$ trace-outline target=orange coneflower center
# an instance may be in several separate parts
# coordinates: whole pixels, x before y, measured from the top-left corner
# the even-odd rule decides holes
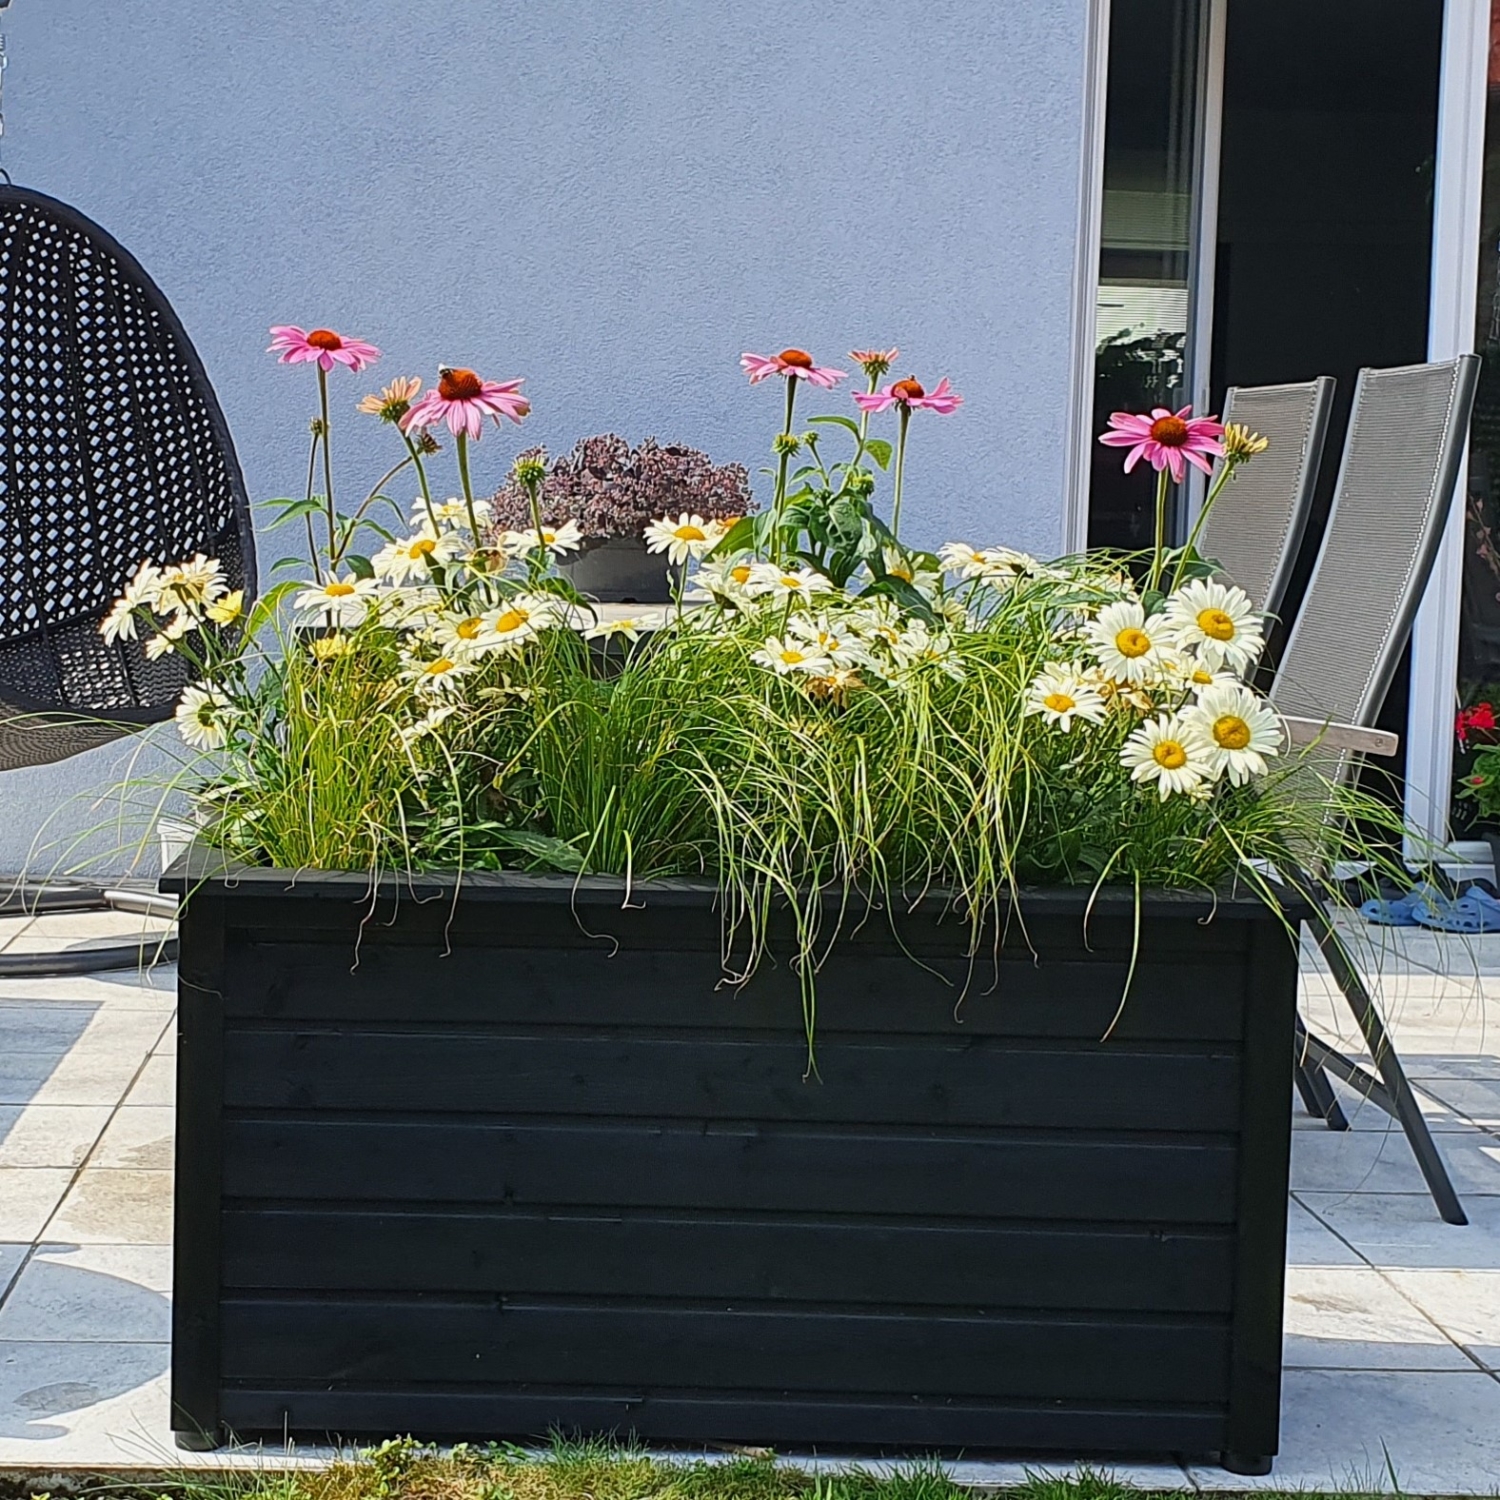
[[[795,348],[788,348],[780,352],[778,359],[784,364],[806,369],[814,367],[812,357],[805,351]]]
[[[1153,441],[1165,447],[1181,447],[1186,443],[1190,434],[1187,422],[1176,416],[1165,416],[1154,421],[1150,429],[1150,436]]]
[[[339,350],[343,345],[343,341],[338,334],[330,330],[321,328],[310,331],[307,336],[307,343],[317,348],[328,351]]]
[[[438,387],[439,395],[446,400],[453,401],[473,399],[481,394],[483,383],[480,377],[472,370],[445,368],[441,372]]]
[[[891,394],[904,401],[910,401],[922,398],[925,394],[925,390],[922,384],[914,378],[907,378],[894,382],[891,388]]]

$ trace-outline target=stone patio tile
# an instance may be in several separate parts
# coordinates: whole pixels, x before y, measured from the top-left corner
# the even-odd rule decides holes
[[[1288,1207],[1287,1246],[1287,1263],[1289,1267],[1358,1266],[1365,1264],[1361,1257],[1332,1230],[1300,1203],[1292,1199]]]
[[[80,1174],[48,1228],[49,1240],[96,1244],[165,1245],[171,1242],[173,1173],[168,1170],[132,1170],[90,1166]]]
[[[176,924],[170,920],[110,909],[111,910],[43,913],[32,918],[24,935],[27,940],[48,940],[60,947],[69,946],[82,939],[128,942],[172,932]]]
[[[0,980],[0,1012],[13,1003],[34,1004],[40,1002],[99,1003],[117,1010],[169,1010],[176,1007],[176,965],[157,965],[145,971],[130,969],[83,976],[63,976]]]
[[[1394,1270],[1500,1270],[1500,1198],[1469,1195],[1462,1202],[1471,1223],[1461,1227],[1442,1222],[1425,1191],[1391,1194],[1298,1191],[1296,1195],[1309,1210],[1355,1248],[1370,1264]]]
[[[1393,1128],[1392,1118],[1364,1094],[1330,1077],[1337,1098],[1352,1131],[1387,1132]],[[1474,1130],[1475,1123],[1466,1117],[1449,1103],[1422,1087],[1414,1087],[1415,1092],[1430,1131],[1435,1134]],[[1293,1125],[1296,1130],[1328,1131],[1323,1120],[1309,1115],[1298,1097],[1293,1103]]]
[[[1500,1131],[1500,1079],[1483,1079],[1434,1077],[1422,1079],[1416,1087],[1440,1099],[1461,1118],[1490,1131]]]
[[[1435,1495],[1493,1495],[1500,1472],[1500,1381],[1477,1369],[1465,1372],[1356,1371],[1299,1369],[1286,1371],[1283,1381],[1281,1452],[1270,1475],[1251,1479],[1206,1466],[1191,1466],[1189,1473],[1200,1488],[1211,1491],[1373,1490]]]
[[[163,1343],[35,1342],[0,1342],[0,1450],[8,1465],[43,1464],[58,1468],[117,1466],[176,1468],[181,1464],[169,1431],[168,1374],[169,1346]]]
[[[153,1055],[162,1055],[175,1057],[177,1053],[177,1031],[174,1012],[173,1021],[168,1026],[160,1039]]]
[[[6,951],[14,940],[25,933],[35,919],[25,914],[12,916],[0,917],[0,952]],[[4,888],[0,888],[1,895]]]
[[[47,1243],[38,1247],[0,1309],[0,1345],[10,1341],[133,1343],[170,1341],[171,1248],[164,1245],[81,1245]]]
[[[73,1175],[68,1169],[0,1167],[0,1242],[30,1242],[37,1238],[66,1192]]]
[[[0,1105],[0,1166],[77,1168],[95,1144],[109,1119],[111,1109],[106,1105],[29,1105]]]
[[[1146,1463],[1080,1462],[1042,1458],[1022,1463],[961,1458],[942,1464],[945,1471],[959,1484],[998,1489],[1018,1488],[1030,1478],[1077,1479],[1089,1475],[1102,1476],[1129,1488],[1158,1492],[1181,1491],[1192,1494],[1193,1485],[1187,1471],[1177,1462]],[[811,1474],[868,1473],[887,1475],[911,1471],[920,1461],[894,1462],[822,1453],[782,1455],[778,1450],[777,1459]]]
[[[1500,1373],[1500,1270],[1427,1269],[1423,1270],[1391,1270],[1384,1273],[1399,1291],[1490,1370]]]
[[[1407,1140],[1393,1120],[1389,1131],[1293,1131],[1290,1186],[1297,1192],[1402,1193],[1426,1190]],[[1500,1139],[1474,1131],[1437,1137],[1437,1144],[1459,1197],[1500,1193]]]
[[[170,1106],[127,1106],[117,1110],[101,1139],[90,1166],[104,1168],[169,1169],[173,1166],[175,1110]]]
[[[144,1106],[171,1107],[175,1105],[176,1089],[176,1053],[158,1053],[150,1054],[136,1080],[123,1101],[126,1106],[132,1108]]]
[[[0,1243],[0,1302],[2,1302],[9,1288],[31,1247],[29,1243]]]
[[[1472,1370],[1472,1361],[1436,1326],[1386,1281],[1381,1272],[1366,1266],[1288,1266],[1286,1288],[1284,1348],[1284,1366],[1335,1369]],[[0,1313],[0,1336],[4,1328],[4,1316]]]
[[[0,1050],[7,1052],[43,1053],[61,1055],[78,1042],[102,1007],[98,1002],[32,1001],[0,1001]]]

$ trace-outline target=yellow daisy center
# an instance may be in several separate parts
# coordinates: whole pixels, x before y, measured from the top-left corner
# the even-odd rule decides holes
[[[1205,608],[1198,613],[1196,620],[1199,629],[1205,636],[1218,641],[1227,641],[1233,639],[1236,633],[1236,627],[1232,617],[1220,608]]]
[[[1064,714],[1071,712],[1077,707],[1076,700],[1066,692],[1056,691],[1046,695],[1043,700],[1044,707],[1055,713]]]
[[[676,539],[687,542],[696,542],[708,540],[706,532],[694,525],[689,524],[676,527],[672,534]]]
[[[888,569],[888,575],[909,582],[913,581],[913,573],[911,569],[902,563]]]
[[[806,659],[805,654],[793,648],[784,648],[780,653],[780,660],[786,665],[796,665],[801,663]]]
[[[1201,667],[1194,669],[1191,675],[1191,680],[1193,684],[1201,686],[1211,685],[1214,680],[1213,674]]]
[[[544,543],[550,547],[555,541],[558,534],[554,531],[548,530],[544,528],[540,533]]]
[[[1241,718],[1235,715],[1223,715],[1216,719],[1212,727],[1212,734],[1217,744],[1227,750],[1243,750],[1250,744],[1252,733],[1250,726]]]
[[[1152,754],[1157,764],[1167,770],[1178,770],[1185,765],[1188,758],[1184,747],[1176,740],[1162,740],[1153,747]]]
[[[426,668],[427,674],[435,676],[442,675],[455,669],[455,662],[451,659],[444,657],[429,664]]]
[[[1119,632],[1115,639],[1115,646],[1120,655],[1128,659],[1140,658],[1150,652],[1152,644],[1150,637],[1142,630],[1136,627],[1127,627]]]
[[[473,640],[478,636],[483,622],[477,617],[471,617],[460,622],[456,627],[455,632],[459,638],[466,640]]]
[[[334,581],[327,585],[325,591],[328,596],[336,598],[348,597],[356,592],[355,588],[352,584],[342,581]]]
[[[749,580],[751,569],[748,564],[742,564],[732,568],[729,575],[736,584],[743,585]]]
[[[418,560],[427,556],[434,552],[436,545],[435,541],[429,538],[423,538],[413,543],[408,550],[408,556],[414,560]]]
[[[505,634],[521,628],[529,620],[529,613],[523,610],[512,609],[499,616],[495,623],[495,631],[499,634]]]
[[[800,578],[790,575],[783,575],[780,579],[780,584],[790,590],[798,590],[802,588],[803,582]]]

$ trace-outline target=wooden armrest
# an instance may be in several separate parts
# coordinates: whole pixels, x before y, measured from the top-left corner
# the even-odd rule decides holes
[[[1292,745],[1318,744],[1329,749],[1354,751],[1385,757],[1395,755],[1399,747],[1399,736],[1392,732],[1360,726],[1296,716],[1282,716],[1282,722]]]

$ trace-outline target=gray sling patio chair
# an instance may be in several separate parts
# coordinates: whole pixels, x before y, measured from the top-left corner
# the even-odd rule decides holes
[[[1269,440],[1269,448],[1236,474],[1221,492],[1201,531],[1197,551],[1217,563],[1225,576],[1246,592],[1258,611],[1274,616],[1279,610],[1305,530],[1322,457],[1335,383],[1332,377],[1322,376],[1304,383],[1229,389],[1221,420],[1242,424]]]
[[[1479,367],[1476,355],[1439,363],[1360,372],[1330,516],[1310,584],[1269,693],[1296,743],[1314,744],[1313,760],[1321,774],[1340,782],[1351,775],[1357,754],[1394,754],[1397,736],[1371,728],[1401,657],[1453,504]],[[1373,998],[1338,934],[1331,914],[1306,877],[1284,872],[1311,902],[1309,925],[1365,1041],[1374,1069],[1357,1063],[1298,1022],[1296,1084],[1308,1111],[1335,1129],[1348,1129],[1327,1075],[1336,1075],[1400,1122],[1441,1216],[1452,1224],[1468,1222]]]

